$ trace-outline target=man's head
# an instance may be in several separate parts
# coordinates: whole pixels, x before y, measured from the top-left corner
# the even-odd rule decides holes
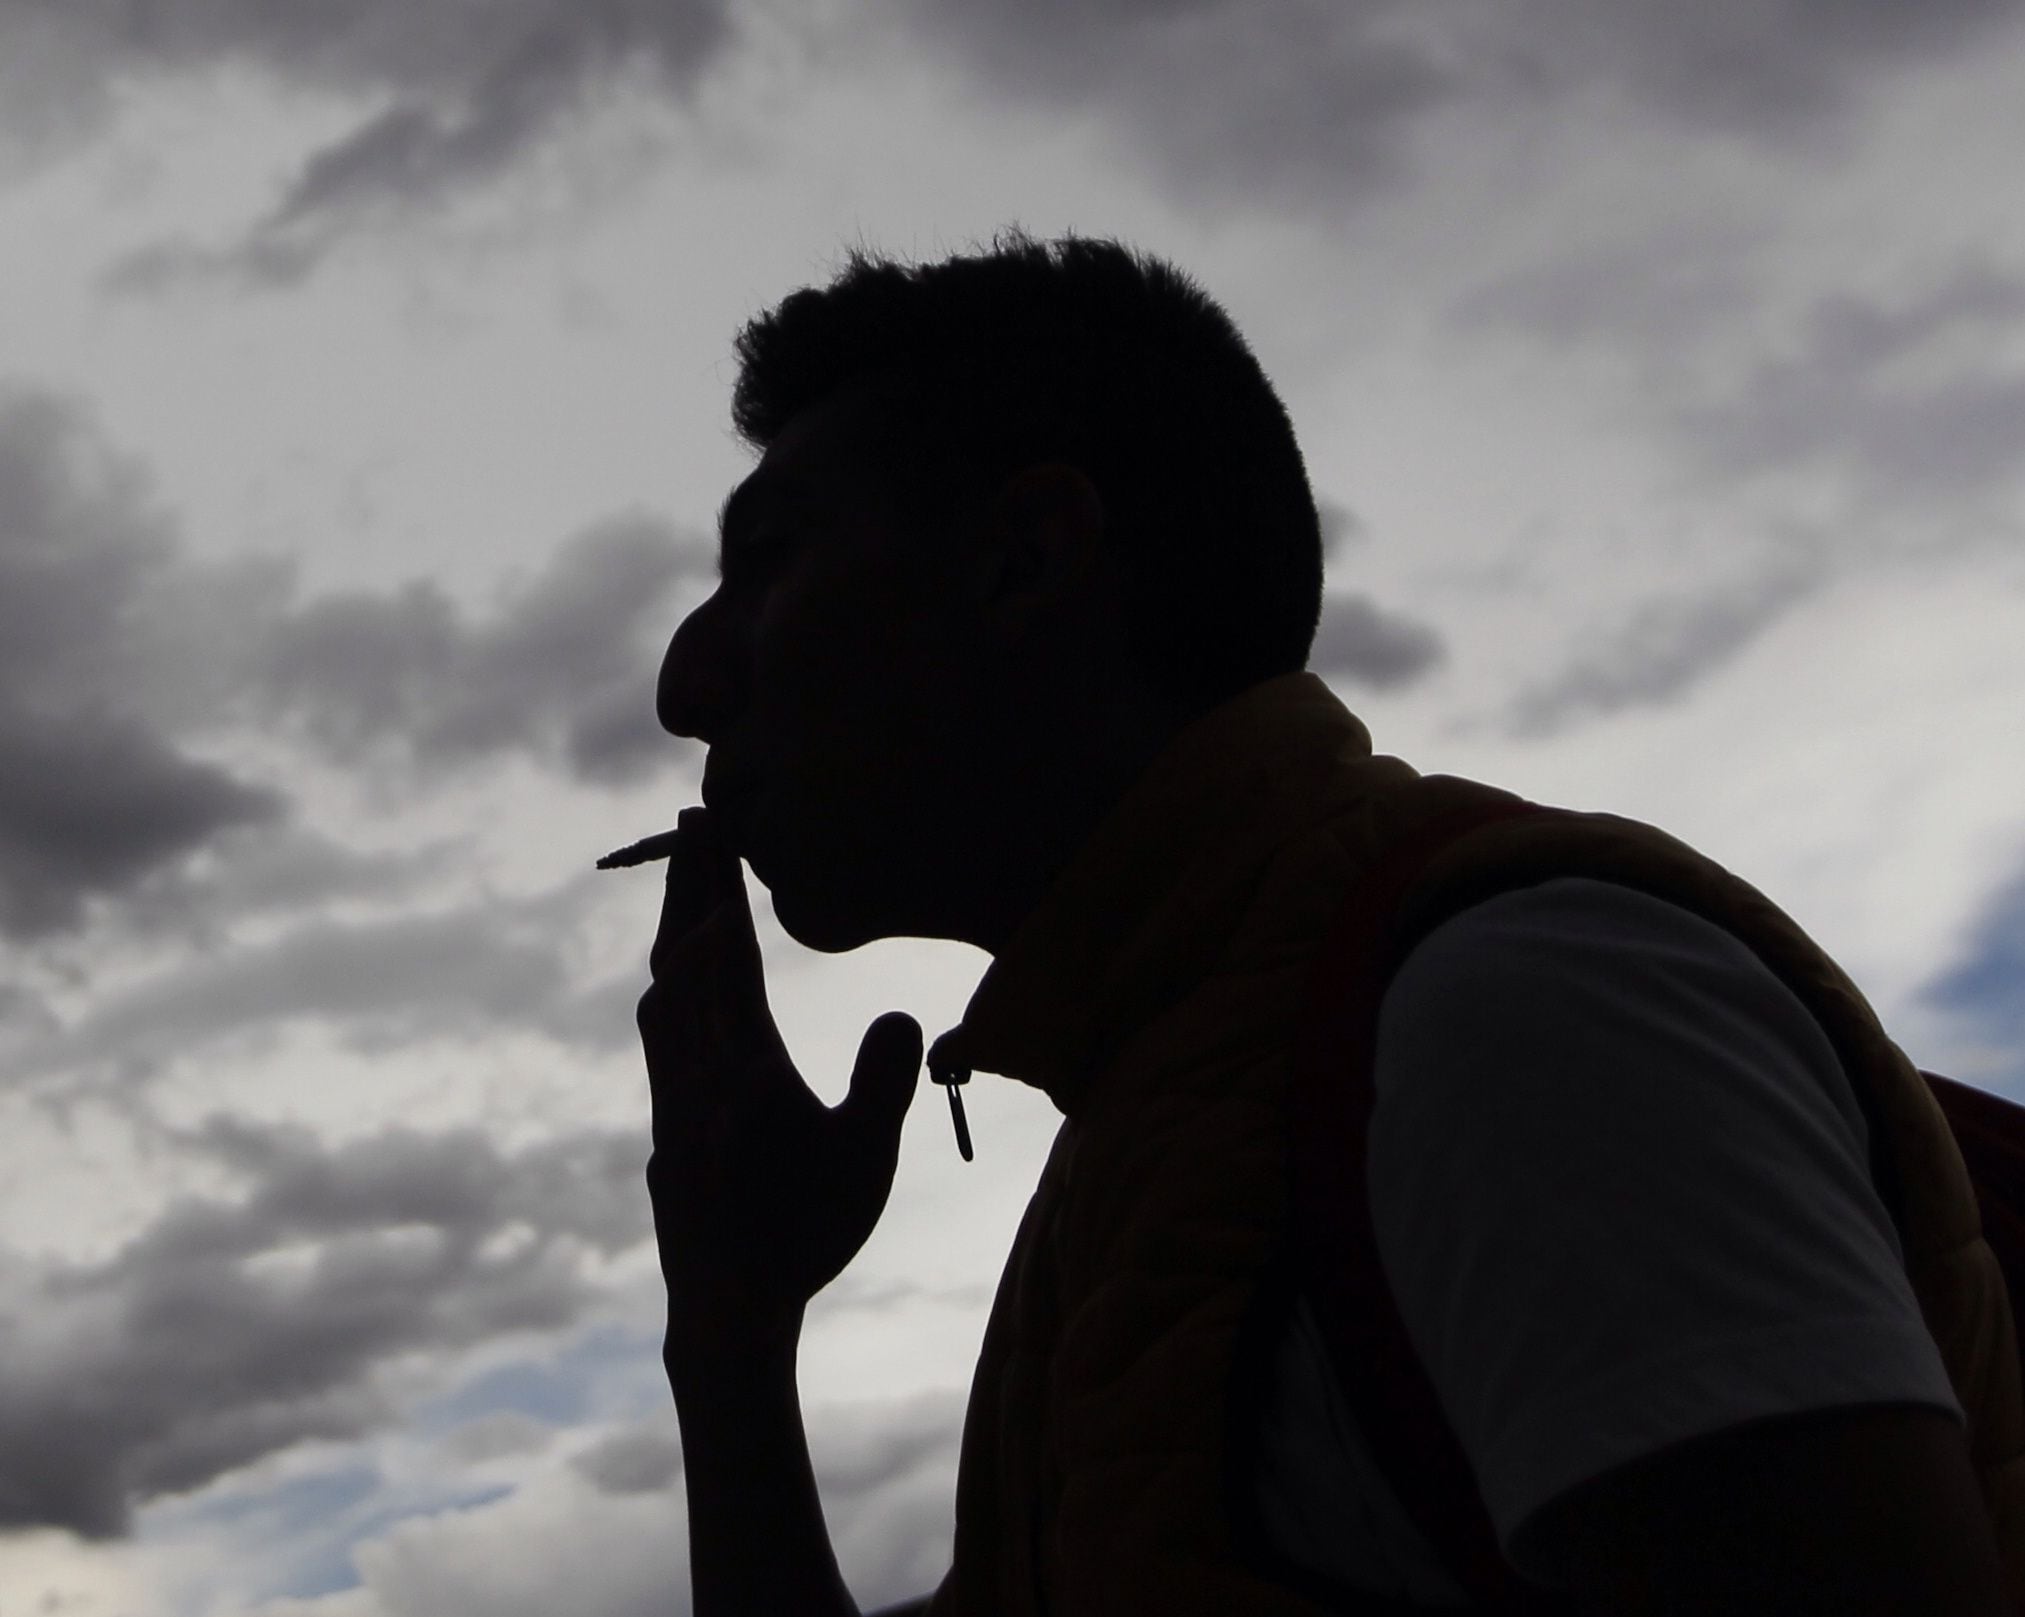
[[[808,947],[836,953],[891,935],[954,938],[996,952],[1107,810],[1181,726],[1260,681],[1304,667],[1321,609],[1322,541],[1304,466],[1283,406],[1227,315],[1175,269],[1110,242],[1071,237],[1043,246],[1015,231],[991,253],[910,269],[857,254],[829,288],[799,290],[741,332],[733,423],[763,459],[726,503],[722,586],[679,627],[662,668],[658,709],[665,728],[711,746],[705,785],[733,842],[771,892],[782,927]]]

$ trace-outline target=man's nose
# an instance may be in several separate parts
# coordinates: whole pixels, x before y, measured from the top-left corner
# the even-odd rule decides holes
[[[661,726],[672,735],[708,740],[720,730],[732,696],[730,675],[721,638],[710,633],[708,614],[701,607],[686,618],[672,636],[657,676],[656,711]]]

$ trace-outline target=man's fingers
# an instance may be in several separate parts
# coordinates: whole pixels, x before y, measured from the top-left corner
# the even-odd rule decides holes
[[[689,1142],[718,1109],[735,1101],[748,1063],[742,1059],[722,1013],[722,998],[712,985],[719,968],[700,954],[694,963],[695,981],[665,980],[651,984],[638,1002],[637,1017],[649,1082],[651,1136],[657,1150]]]
[[[658,981],[674,966],[685,944],[710,916],[726,895],[721,866],[709,830],[704,809],[688,808],[681,813],[666,864],[662,908],[649,960],[650,972]],[[742,894],[742,880],[737,883]]]
[[[647,1059],[658,1143],[669,1129],[691,1128],[704,1111],[721,1104],[746,1104],[801,1085],[766,997],[763,963],[739,859],[712,836],[705,810],[688,808],[681,815],[667,873],[661,921],[649,959],[653,982],[638,1004],[637,1021]]]
[[[658,983],[667,975],[678,945],[709,909],[699,885],[699,864],[691,810],[684,810],[678,822],[674,846],[666,860],[661,911],[649,959],[650,974]]]
[[[656,981],[686,975],[710,991],[729,1029],[751,1034],[769,1048],[779,1043],[764,988],[764,966],[739,857],[719,841],[703,810],[691,808],[681,814],[682,850],[670,859],[660,927],[649,963]],[[699,977],[701,961],[709,961],[708,984]]]
[[[711,886],[715,904],[698,936],[711,961],[713,992],[718,996],[718,1008],[733,1028],[771,1034],[774,1028],[764,986],[764,961],[738,856],[707,845],[705,878]]]

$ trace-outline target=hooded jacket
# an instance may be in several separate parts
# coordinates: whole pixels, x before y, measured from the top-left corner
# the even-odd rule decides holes
[[[1689,910],[1741,942],[1803,1003],[1835,1051],[1867,1119],[1872,1179],[1896,1226],[1908,1279],[1966,1422],[1979,1480],[2004,1543],[2025,1543],[2025,1421],[2015,1324],[1995,1256],[1981,1238],[1974,1191],[1939,1106],[1853,984],[1790,918],[1742,880],[1658,829],[1623,817],[1529,805],[1509,792],[1373,754],[1369,733],[1318,677],[1304,671],[1257,685],[1187,726],[1124,794],[992,963],[939,1057],[1041,1087],[1065,1116],[1005,1267],[974,1378],[959,1459],[953,1565],[928,1607],[934,1617],[1082,1617],[1138,1611],[1311,1617],[1320,1612],[1412,1609],[1296,1579],[1262,1547],[1232,1488],[1256,1432],[1260,1321],[1283,1326],[1315,1220],[1298,1166],[1341,1159],[1343,1270],[1380,1300],[1360,1311],[1332,1273],[1317,1288],[1327,1352],[1354,1404],[1373,1411],[1416,1369],[1368,1352],[1367,1317],[1388,1313],[1365,1205],[1364,1119],[1315,1105],[1309,1054],[1318,966],[1340,976],[1343,1003],[1366,1011],[1337,1020],[1347,1095],[1369,1080],[1374,1007],[1409,950],[1452,916],[1501,894],[1570,877],[1616,883]],[[1383,891],[1386,869],[1459,816],[1487,819],[1393,891]],[[1346,953],[1341,922],[1348,898],[1370,892],[1384,922]],[[1513,1609],[1572,1609],[1512,1585]],[[1480,1499],[1452,1503],[1483,1534]]]

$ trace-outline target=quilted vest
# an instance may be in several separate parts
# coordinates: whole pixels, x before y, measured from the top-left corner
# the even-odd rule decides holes
[[[1562,810],[1373,753],[1368,731],[1311,672],[1258,684],[1185,728],[1120,799],[986,971],[959,1026],[937,1042],[930,1059],[1039,1086],[1065,1116],[1005,1264],[972,1385],[960,1450],[953,1563],[928,1608],[933,1617],[1103,1617],[1155,1610],[1172,1617],[1300,1617],[1412,1610],[1277,1562],[1249,1511],[1246,1478],[1264,1357],[1301,1289],[1314,1303],[1339,1378],[1388,1477],[1395,1458],[1438,1481],[1429,1541],[1453,1549],[1474,1611],[1564,1613],[1573,1603],[1520,1581],[1498,1554],[1466,1463],[1403,1339],[1372,1244],[1362,1144],[1375,1009],[1393,967],[1441,920],[1500,891],[1569,875],[1633,885],[1717,922],[1747,943],[1818,1019],[1843,1062],[1870,1124],[1873,1178],[1899,1229],[1912,1287],[1969,1422],[1970,1451],[2007,1555],[2025,1543],[2025,1411],[2014,1317],[1995,1256],[1980,1236],[1975,1193],[1938,1103],[1852,983],[1791,919],[1744,881],[1655,827],[1613,815]],[[1435,1457],[1397,1455],[1420,1421],[1433,1421],[1448,1445]],[[1386,878],[1412,849],[1438,850],[1401,885]],[[1338,980],[1337,1002],[1316,1000],[1323,973]],[[1384,910],[1360,924],[1361,893]],[[1317,1065],[1345,1065],[1340,1084]]]

